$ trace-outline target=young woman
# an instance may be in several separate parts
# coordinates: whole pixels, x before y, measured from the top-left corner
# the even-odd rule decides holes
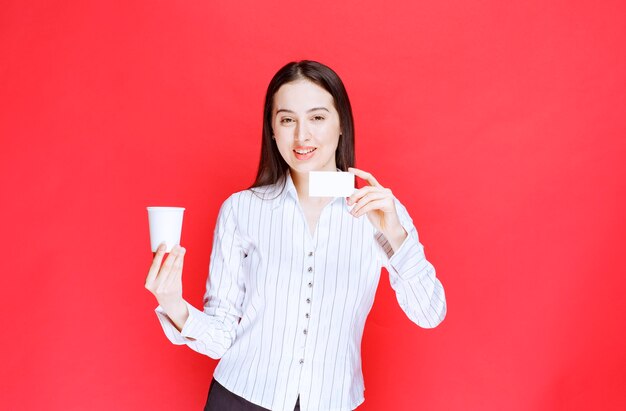
[[[166,335],[172,343],[187,346],[198,352],[220,360],[215,370],[205,410],[353,410],[364,401],[360,348],[366,318],[372,306],[382,267],[387,269],[400,306],[409,318],[422,328],[436,327],[447,314],[444,291],[432,265],[427,261],[416,230],[404,206],[368,172],[354,168],[354,128],[350,103],[344,87],[336,73],[326,66],[312,61],[301,61],[288,64],[279,70],[269,84],[265,100],[261,158],[255,183],[249,189],[232,194],[223,204],[218,216],[202,312],[183,300],[181,279],[185,248],[175,247],[162,265],[164,246],[160,247],[149,270],[145,286],[156,296],[159,305],[156,312]],[[308,195],[308,175],[309,171],[348,171],[370,183],[347,198],[313,198]]]

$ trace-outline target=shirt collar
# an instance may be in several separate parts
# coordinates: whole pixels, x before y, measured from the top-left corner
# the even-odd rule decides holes
[[[283,180],[280,180],[276,183],[275,183],[270,191],[272,192],[272,208],[276,208],[283,204],[284,201],[288,195],[292,196],[295,200],[297,197],[297,191],[294,184],[289,170],[287,170],[285,174],[285,179],[283,185]]]

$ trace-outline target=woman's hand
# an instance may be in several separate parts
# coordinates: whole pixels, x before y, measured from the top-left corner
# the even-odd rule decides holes
[[[147,276],[145,286],[156,298],[159,304],[177,327],[181,330],[188,316],[188,310],[185,302],[182,296],[182,272],[184,259],[185,249],[179,246],[175,246],[170,253],[163,264],[161,265],[166,248],[165,243],[161,243],[158,248]]]
[[[351,212],[355,217],[359,217],[366,213],[371,222],[377,230],[381,232],[389,242],[394,250],[397,250],[403,242],[407,235],[406,231],[401,225],[394,202],[394,197],[391,190],[382,186],[370,173],[354,168],[349,168],[348,171],[357,176],[367,181],[369,185],[355,191],[348,199],[348,205],[355,204]]]

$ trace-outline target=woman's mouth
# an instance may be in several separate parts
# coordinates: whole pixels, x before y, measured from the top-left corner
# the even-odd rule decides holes
[[[300,160],[306,160],[312,157],[314,152],[317,149],[314,147],[301,147],[303,148],[298,148],[293,150],[297,159]]]

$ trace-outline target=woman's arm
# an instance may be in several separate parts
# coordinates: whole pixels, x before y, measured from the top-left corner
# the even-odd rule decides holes
[[[244,288],[238,278],[242,261],[245,255],[240,238],[232,205],[233,195],[225,201],[220,210],[215,230],[211,260],[204,299],[204,310],[200,311],[182,299],[182,304],[176,307],[172,316],[172,308],[165,309],[161,304],[155,310],[164,331],[169,340],[176,345],[187,345],[193,350],[216,359],[221,358],[232,344],[235,338],[237,325],[242,315],[241,308],[244,295]]]
[[[402,309],[412,321],[424,328],[433,328],[443,320],[446,314],[446,302],[442,284],[436,277],[434,267],[426,260],[423,246],[419,241],[418,234],[406,209],[393,195],[390,189],[383,187],[371,173],[351,167],[350,172],[367,181],[368,185],[355,191],[348,199],[348,204],[354,206],[351,212],[356,218],[366,214],[377,231],[376,238],[381,247],[383,263],[389,272],[391,284],[396,293],[397,299]]]
[[[445,295],[443,287],[436,275],[435,268],[426,258],[423,245],[419,241],[418,233],[406,209],[398,200],[394,198],[399,218],[402,226],[407,233],[406,237],[399,247],[392,246],[390,242],[381,232],[377,233],[376,238],[380,245],[383,252],[383,265],[389,272],[391,286],[394,290],[399,304],[411,321],[424,328],[433,328],[442,322],[445,317],[447,310]]]

